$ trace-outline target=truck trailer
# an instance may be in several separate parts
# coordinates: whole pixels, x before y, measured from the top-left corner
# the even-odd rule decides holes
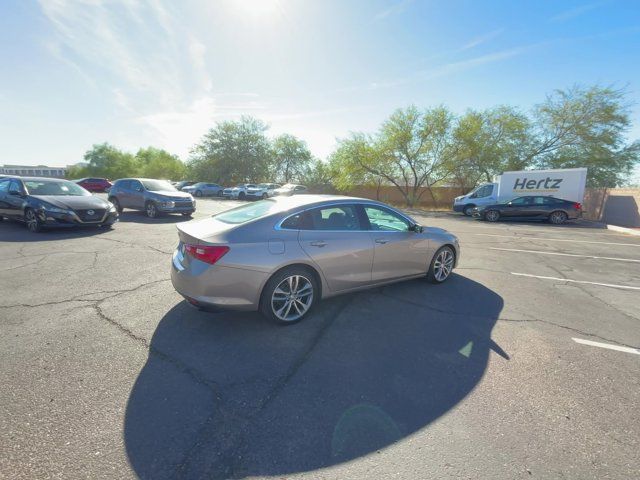
[[[533,170],[505,172],[501,175],[496,176],[493,183],[482,184],[467,194],[455,198],[453,206],[454,211],[470,215],[473,208],[496,203],[506,202],[518,197],[527,196],[549,196],[579,203],[583,202],[587,173],[587,168],[574,168],[568,169]]]

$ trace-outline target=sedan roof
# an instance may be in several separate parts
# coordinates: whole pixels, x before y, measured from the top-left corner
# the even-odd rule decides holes
[[[325,202],[340,201],[352,201],[363,202],[380,203],[373,200],[355,197],[337,195],[317,194],[306,194],[302,195],[295,195],[288,197],[273,197],[268,200],[274,200],[285,205],[289,208],[293,208]]]

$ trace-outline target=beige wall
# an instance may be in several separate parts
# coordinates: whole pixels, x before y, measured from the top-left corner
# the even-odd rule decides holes
[[[621,188],[613,189],[604,189],[588,188],[585,192],[585,196],[583,204],[584,217],[590,220],[599,221],[615,225],[630,227],[640,227],[640,189],[625,189]],[[439,187],[433,189],[436,202],[426,189],[421,189],[423,193],[418,206],[429,209],[438,209],[442,210],[451,209],[455,197],[467,193],[459,189],[451,187]],[[360,197],[376,199],[388,203],[398,205],[405,205],[404,198],[397,188],[392,186],[383,186],[379,188],[366,186],[357,186],[344,194]]]

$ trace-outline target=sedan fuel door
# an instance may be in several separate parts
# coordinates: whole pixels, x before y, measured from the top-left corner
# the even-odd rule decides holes
[[[340,204],[315,208],[305,213],[304,224],[299,233],[299,243],[304,251],[320,269],[328,285],[333,293],[363,286],[371,283],[371,271],[374,253],[374,247],[368,231],[361,223],[357,208],[354,204]]]
[[[431,256],[429,240],[427,235],[419,231],[415,231],[413,223],[401,214],[383,206],[363,204],[366,217],[370,224],[370,236],[375,246],[372,274],[372,281],[377,282],[382,282],[399,278],[417,275],[426,274]]]

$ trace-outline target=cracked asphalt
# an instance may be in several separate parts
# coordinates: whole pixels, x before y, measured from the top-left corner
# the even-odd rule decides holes
[[[455,275],[441,286],[411,281],[324,301],[305,322],[289,327],[273,326],[254,313],[204,313],[189,307],[174,291],[169,280],[170,255],[177,242],[175,227],[181,216],[149,220],[137,212],[125,212],[114,229],[29,233],[21,225],[0,222],[0,478],[119,478],[178,479],[283,477],[339,479],[406,478],[639,478],[640,470],[640,354],[576,343],[573,338],[621,347],[640,348],[640,287],[640,243],[640,239],[582,225],[488,224],[448,214],[415,215],[425,225],[446,228],[459,236],[463,255]],[[203,218],[238,202],[200,200],[195,218]]]

